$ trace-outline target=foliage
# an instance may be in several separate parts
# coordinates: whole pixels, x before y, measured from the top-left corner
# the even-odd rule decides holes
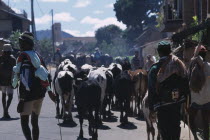
[[[12,46],[14,46],[12,47],[16,49],[20,49],[19,46],[19,38],[21,34],[21,32],[17,30],[18,31],[13,31],[9,38],[10,41]]]
[[[199,32],[195,34],[190,37],[192,40],[200,42],[202,37],[202,31]],[[199,25],[199,24],[197,16],[193,16],[193,23],[190,25],[193,27]]]
[[[124,35],[123,35],[129,45],[133,45],[134,40],[142,33],[143,29],[143,27],[148,25],[150,24],[155,25],[156,23],[156,17],[155,15],[151,16],[149,15],[153,13],[158,13],[160,10],[161,5],[163,1],[164,0],[117,0],[115,4],[114,5],[114,11],[116,12],[116,16],[118,20],[118,21],[122,22],[127,25],[127,29],[125,30]]]
[[[122,32],[122,31],[118,26],[114,25],[107,25],[109,26],[105,26],[101,28],[100,28],[96,31],[96,35],[95,36],[97,40],[97,44],[100,44],[104,41],[108,44],[114,43],[112,42],[113,38],[115,38],[121,36]]]
[[[46,59],[48,59],[52,58],[53,54],[53,52],[52,41],[48,39],[44,39],[39,41],[38,40],[37,45],[39,52],[46,62]]]
[[[160,13],[157,13],[157,17],[156,22],[159,23],[155,26],[158,28],[160,28],[163,24],[164,18],[164,14],[162,12],[158,12]]]

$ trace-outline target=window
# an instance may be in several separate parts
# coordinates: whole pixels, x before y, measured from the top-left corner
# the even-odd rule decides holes
[[[167,5],[167,9],[168,13],[167,11],[168,16],[168,20],[177,20],[182,19],[182,14],[183,16],[182,11],[183,7],[182,4],[183,6],[183,1],[181,0],[168,0]]]

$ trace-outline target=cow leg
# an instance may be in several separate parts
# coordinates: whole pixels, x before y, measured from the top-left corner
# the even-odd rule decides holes
[[[209,119],[209,114],[207,110],[202,110],[201,113],[202,113],[202,117],[203,121],[201,122],[203,122],[204,130],[204,140],[209,140],[209,121],[208,117]]]
[[[108,118],[111,118],[111,113],[112,115],[111,110],[111,101],[112,97],[113,96],[109,95],[108,104]]]
[[[146,119],[146,121],[147,133],[147,139],[150,140],[150,127],[147,121]]]
[[[129,105],[129,101],[131,100],[127,99],[126,98],[124,106],[125,108],[125,115],[124,119],[125,117],[124,122],[127,123],[128,123],[128,119]]]
[[[151,127],[152,139],[153,140],[154,140],[155,134],[155,130],[153,126],[152,121],[151,124],[152,126]]]
[[[189,123],[190,127],[190,128],[195,140],[199,140],[196,133],[196,127],[194,122],[196,115],[198,111],[199,110],[193,109],[191,107],[189,114],[189,119],[190,123],[189,121],[190,125]]]
[[[98,111],[97,106],[95,110],[95,115],[93,128],[94,130],[93,129],[94,133],[92,137],[92,140],[97,140],[98,138],[98,124],[97,126],[98,118]]]
[[[63,96],[61,96],[61,100],[63,112],[62,114],[63,122],[64,124],[66,121],[66,114],[65,101]]]
[[[68,113],[68,119],[71,123],[73,120],[72,116],[72,112],[73,100],[74,96],[73,91],[70,96],[71,96],[70,99],[69,103],[67,104],[69,104]]]
[[[60,118],[60,106],[59,108],[60,101],[59,96],[57,92],[55,92],[56,96],[56,118]]]
[[[89,107],[88,112],[88,118],[89,124],[88,131],[90,136],[93,136],[94,131],[93,133],[93,128],[94,124],[93,123],[94,119],[93,115],[93,111],[91,107]]]
[[[123,102],[120,98],[119,104],[120,102],[120,122],[123,123]]]
[[[83,124],[83,112],[82,108],[78,107],[79,120],[80,124],[80,129],[79,138],[82,139],[83,139],[83,126],[82,128]]]

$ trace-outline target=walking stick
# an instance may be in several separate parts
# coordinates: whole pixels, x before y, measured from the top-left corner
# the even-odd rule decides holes
[[[189,140],[191,140],[191,134],[190,129],[190,125],[189,112],[187,114],[188,127],[189,133]],[[187,110],[189,107],[189,96],[187,96]]]

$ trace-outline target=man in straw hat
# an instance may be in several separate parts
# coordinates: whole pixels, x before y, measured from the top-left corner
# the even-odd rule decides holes
[[[47,70],[42,58],[38,55],[38,53],[33,50],[34,45],[34,41],[33,34],[29,32],[25,32],[20,36],[19,41],[21,52],[17,60],[17,63],[13,70],[15,74],[13,80],[13,84],[12,82],[13,87],[17,87],[18,85],[18,81],[20,81],[19,89],[20,95],[20,99],[17,110],[20,114],[21,118],[21,123],[22,129],[26,139],[29,140],[38,140],[39,138],[39,131],[38,120],[41,109],[42,103],[45,96],[45,92],[47,91],[51,99],[51,100],[55,101],[56,95],[51,91],[49,79],[49,74],[48,70]],[[31,135],[31,131],[29,125],[29,116],[31,115],[32,133],[32,137]]]
[[[185,66],[182,61],[175,56],[171,54],[171,46],[169,42],[162,41],[158,44],[158,48],[157,50],[159,54],[160,58],[159,62],[158,62],[152,66],[149,72],[149,86],[148,93],[149,108],[151,113],[150,116],[153,116],[154,112],[157,112],[158,123],[158,127],[163,140],[179,140],[181,130],[180,126],[181,116],[181,103],[185,102],[186,97],[189,93],[187,74]]]
[[[8,119],[10,119],[11,118],[8,111],[13,98],[13,91],[11,83],[13,71],[13,67],[15,66],[16,62],[15,56],[11,55],[12,51],[12,46],[9,44],[4,44],[3,49],[3,53],[1,57],[0,55],[0,84],[2,92],[2,102],[4,114],[3,112],[3,118]],[[6,101],[6,96],[8,96],[8,98]]]

